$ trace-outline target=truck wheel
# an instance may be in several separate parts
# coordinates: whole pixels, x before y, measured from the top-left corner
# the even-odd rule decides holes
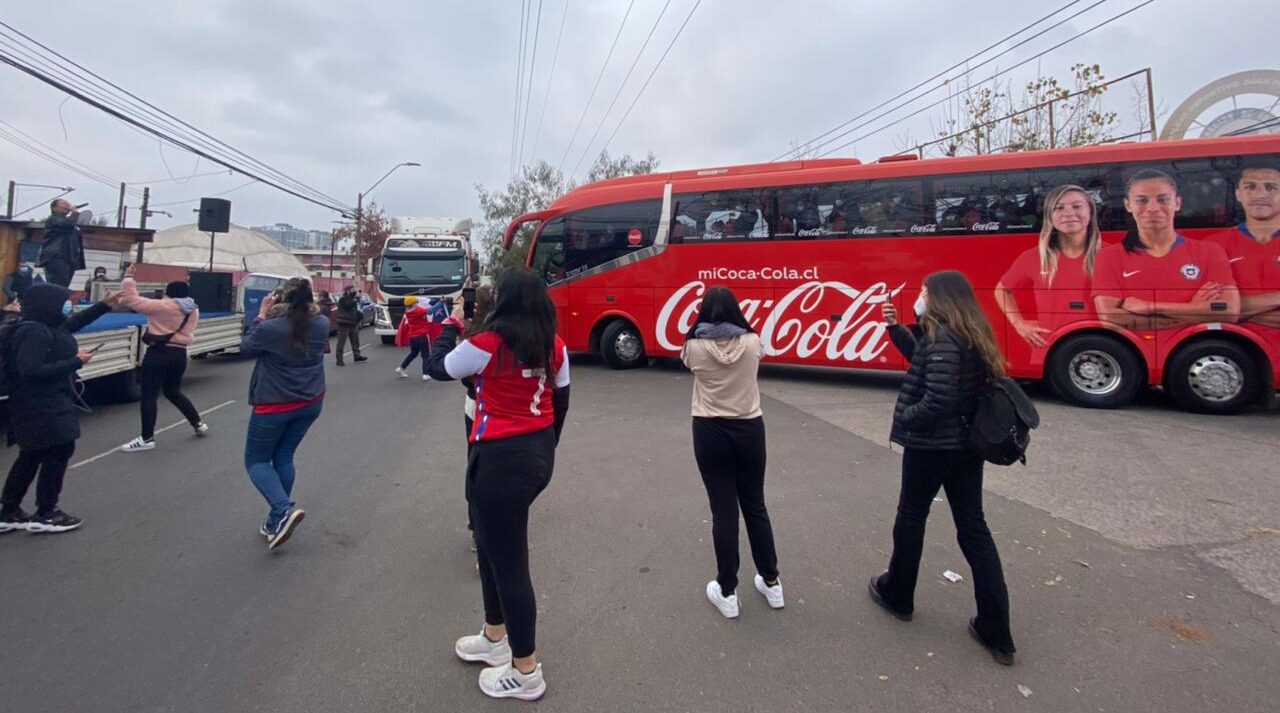
[[[1195,412],[1213,414],[1233,414],[1239,412],[1256,399],[1259,382],[1257,363],[1247,350],[1232,342],[1211,339],[1193,343],[1180,350],[1170,359],[1165,375],[1165,388],[1173,400],[1183,408]]]
[[[395,336],[381,335],[380,338],[382,344],[385,345],[394,346],[395,342]]]
[[[1077,405],[1092,408],[1117,408],[1130,402],[1143,387],[1145,371],[1134,351],[1114,338],[1096,334],[1085,334],[1069,338],[1055,348],[1048,362],[1048,380],[1054,391],[1064,400]]]
[[[109,398],[121,403],[137,402],[141,399],[140,372],[139,368],[116,374],[110,377],[108,388]]]
[[[637,328],[628,321],[620,319],[609,324],[604,330],[601,336],[600,349],[605,362],[614,369],[625,369],[643,366],[647,363],[643,340]]]

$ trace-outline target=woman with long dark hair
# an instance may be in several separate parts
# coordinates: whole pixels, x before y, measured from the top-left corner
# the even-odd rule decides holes
[[[526,269],[504,271],[496,283],[494,309],[480,331],[459,342],[457,337],[465,329],[463,304],[459,301],[439,338],[434,341],[428,368],[432,378],[440,380],[475,378],[476,409],[469,442],[466,494],[477,543],[485,618],[481,633],[458,639],[454,651],[463,661],[488,663],[478,678],[482,692],[491,697],[534,700],[544,695],[546,686],[535,645],[537,605],[529,571],[528,550],[528,509],[551,479],[556,448],[569,406],[569,365],[566,347],[556,334],[555,309],[540,278]]]
[[[738,617],[738,522],[741,509],[756,570],[754,585],[772,609],[784,606],[773,533],[764,498],[766,459],[765,429],[757,383],[757,371],[763,351],[762,342],[746,320],[733,293],[725,287],[713,287],[704,295],[696,322],[687,333],[681,356],[684,364],[693,372],[692,423],[694,454],[708,497],[713,519],[712,531],[718,576],[706,584],[706,597],[727,618]]]
[[[893,551],[887,572],[869,581],[870,598],[901,620],[911,620],[926,523],[932,501],[940,488],[944,488],[957,531],[959,545],[972,571],[978,615],[969,621],[969,633],[988,649],[998,663],[1012,665],[1015,649],[1010,631],[1008,594],[997,549],[985,519],[982,502],[983,459],[968,446],[968,428],[976,409],[976,398],[989,379],[1005,376],[1004,359],[997,346],[991,326],[980,308],[969,281],[958,271],[944,271],[929,275],[915,307],[918,325],[913,331],[898,323],[896,309],[886,301],[882,310],[893,343],[911,363],[895,406],[891,440],[904,447],[899,502],[893,530]]]
[[[296,473],[294,456],[307,431],[321,413],[326,388],[323,357],[329,334],[329,322],[315,302],[310,281],[295,277],[284,285],[278,305],[274,294],[264,298],[257,318],[241,343],[241,354],[257,358],[250,384],[250,403],[253,407],[247,434],[244,461],[250,478],[269,505],[270,511],[259,533],[267,539],[268,548],[273,550],[285,543],[306,513],[291,500]]]
[[[1096,316],[1091,297],[1091,285],[1094,268],[1102,243],[1095,202],[1085,189],[1076,185],[1063,185],[1050,190],[1044,199],[1041,234],[1037,245],[1027,250],[1018,257],[996,285],[995,298],[1010,324],[1024,341],[1033,348],[1047,347],[1046,336],[1065,324]],[[1032,288],[1037,319],[1026,319],[1019,309],[1015,291]]]

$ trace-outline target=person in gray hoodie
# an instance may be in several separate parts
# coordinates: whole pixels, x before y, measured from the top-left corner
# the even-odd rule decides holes
[[[766,464],[765,432],[757,383],[757,372],[763,349],[760,337],[752,330],[732,292],[723,286],[709,289],[702,301],[697,321],[688,333],[682,351],[682,362],[695,374],[692,404],[694,454],[712,508],[712,532],[718,575],[706,585],[706,598],[727,618],[738,618],[738,522],[740,509],[757,572],[753,584],[771,608],[780,609],[785,603],[779,576],[773,532],[764,499],[764,479]]]
[[[138,292],[132,266],[123,281],[119,302],[149,319],[142,340],[149,346],[140,367],[141,387],[141,434],[118,449],[124,452],[140,452],[155,448],[155,427],[158,416],[158,400],[161,393],[179,410],[198,436],[206,435],[209,429],[192,403],[181,390],[181,384],[188,362],[187,348],[193,341],[200,314],[187,283],[182,281],[170,282],[165,289],[165,297],[161,299],[143,298]]]
[[[272,551],[285,543],[306,513],[291,499],[295,477],[294,455],[310,427],[320,415],[326,390],[323,356],[329,333],[329,322],[316,304],[309,279],[294,278],[285,283],[278,305],[273,294],[264,298],[257,318],[245,336],[240,349],[242,355],[258,358],[251,378],[249,400],[253,410],[248,429],[244,460],[250,479],[270,506],[269,514],[259,531]]]

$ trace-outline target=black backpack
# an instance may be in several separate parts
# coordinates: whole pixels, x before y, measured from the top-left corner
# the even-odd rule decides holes
[[[990,380],[976,398],[977,406],[970,425],[969,436],[970,447],[986,461],[998,465],[1010,465],[1016,462],[1026,463],[1026,453],[1030,439],[1030,430],[1037,428],[1039,424],[1039,416],[1033,404],[1015,381],[1005,377]]]

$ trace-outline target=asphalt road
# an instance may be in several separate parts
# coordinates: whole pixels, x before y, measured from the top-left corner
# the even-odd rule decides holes
[[[1280,585],[1280,511],[1275,477],[1280,413],[1215,419],[1172,412],[1156,397],[1122,412],[1083,411],[1040,399],[1044,421],[1027,468],[989,469],[987,511],[1006,565],[1019,660],[1011,670],[997,665],[965,635],[973,593],[944,503],[936,503],[912,623],[900,623],[867,601],[864,582],[887,562],[900,456],[887,443],[894,378],[768,368],[762,383],[770,449],[768,491],[787,599],[786,609],[772,612],[747,584],[740,621],[723,621],[701,594],[714,572],[706,501],[693,462],[688,423],[689,377],[671,363],[619,374],[585,358],[575,362],[573,405],[553,480],[532,513],[532,562],[540,604],[539,646],[549,687],[541,708],[559,711],[1275,711],[1280,704]],[[471,711],[528,705],[484,699],[475,685],[479,668],[455,660],[451,642],[481,625],[479,587],[464,525],[461,386],[394,378],[398,350],[376,346],[368,363],[330,369],[325,411],[300,451],[296,498],[309,516],[283,550],[269,554],[256,531],[266,511],[241,466],[250,363],[226,357],[191,364],[186,389],[214,430],[197,440],[184,425],[162,433],[155,452],[111,453],[138,432],[136,406],[105,406],[87,418],[62,505],[87,521],[82,530],[62,535],[0,536],[0,711]],[[181,419],[162,401],[161,425]],[[942,577],[946,569],[966,577],[957,584]]]

